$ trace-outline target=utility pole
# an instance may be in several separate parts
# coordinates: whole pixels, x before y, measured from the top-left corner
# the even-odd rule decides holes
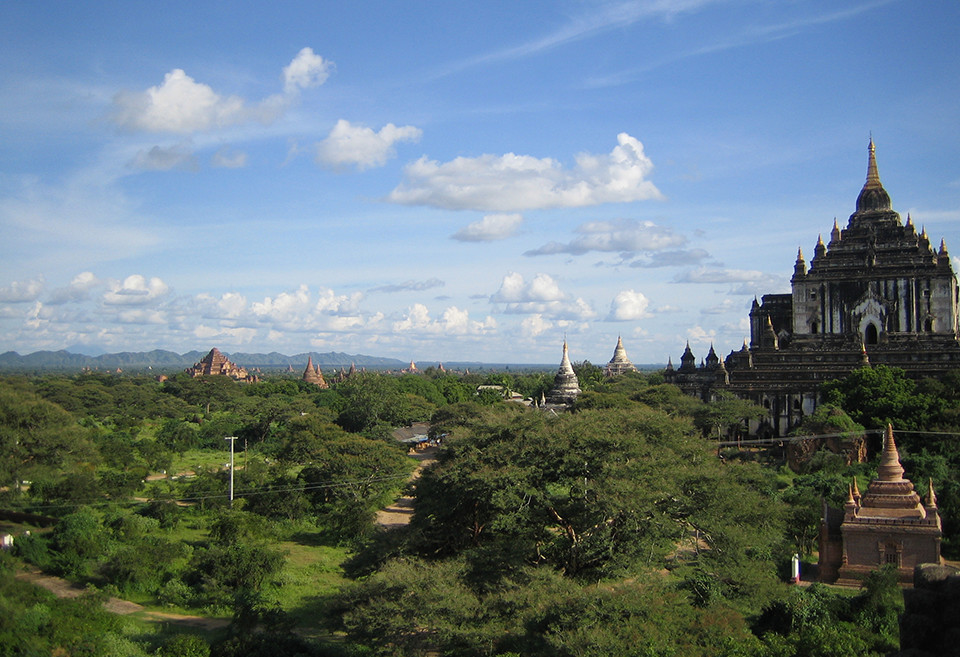
[[[229,496],[230,508],[233,509],[234,491],[234,444],[237,437],[235,436],[228,437],[224,439],[230,441],[230,473]]]

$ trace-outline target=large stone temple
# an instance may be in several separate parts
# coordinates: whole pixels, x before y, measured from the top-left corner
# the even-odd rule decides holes
[[[881,364],[902,368],[913,378],[937,376],[960,366],[960,341],[958,331],[958,285],[944,241],[934,248],[924,228],[918,232],[908,214],[905,224],[891,206],[890,197],[880,182],[873,139],[869,143],[866,181],[856,201],[856,209],[842,230],[835,219],[827,244],[819,237],[808,265],[801,250],[794,265],[791,294],[768,294],[754,301],[750,314],[750,340],[721,360],[712,348],[699,366],[688,344],[677,369],[668,361],[664,379],[707,401],[723,389],[762,405],[769,412],[766,419],[753,422],[750,432],[764,436],[783,436],[816,408],[820,383],[842,377],[863,366]]]
[[[185,370],[193,378],[204,376],[227,376],[241,382],[255,382],[259,379],[255,374],[251,374],[245,369],[234,364],[216,348],[212,348],[204,358]]]

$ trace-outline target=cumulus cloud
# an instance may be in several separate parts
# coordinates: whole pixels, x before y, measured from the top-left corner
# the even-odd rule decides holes
[[[377,292],[392,293],[410,291],[423,291],[438,287],[443,287],[445,282],[436,278],[431,278],[424,281],[419,281],[409,280],[403,283],[399,284],[386,285],[371,289],[370,292]]]
[[[591,251],[631,253],[642,251],[654,251],[682,245],[686,242],[686,238],[676,234],[668,228],[658,226],[652,222],[624,219],[613,221],[598,221],[585,223],[575,230],[581,235],[567,244],[552,242],[537,249],[525,252],[527,256],[545,255],[562,253],[580,255]]]
[[[660,192],[647,178],[654,165],[645,154],[641,142],[625,132],[617,136],[618,144],[608,155],[598,155],[583,153],[576,156],[576,166],[567,170],[556,160],[509,153],[501,156],[487,154],[474,158],[460,157],[444,164],[423,157],[404,168],[405,180],[389,194],[388,200],[400,204],[433,206],[448,209],[467,209],[502,212],[559,207],[577,207],[616,202],[628,202],[662,198]]]
[[[169,288],[159,277],[152,277],[148,279],[141,275],[137,274],[129,276],[122,281],[109,281],[108,290],[103,296],[103,303],[107,305],[126,306],[136,306],[147,305],[167,295]]]
[[[240,151],[234,151],[226,147],[222,147],[216,151],[212,157],[211,163],[214,167],[227,168],[241,168],[246,166],[248,158],[247,153]]]
[[[14,281],[8,286],[0,287],[0,302],[15,303],[36,301],[43,289],[45,282],[43,276],[23,281]]]
[[[274,321],[289,322],[308,313],[311,308],[310,294],[307,285],[301,284],[295,292],[283,292],[275,297],[267,297],[261,302],[255,302],[251,304],[251,310],[255,315],[268,317]]]
[[[74,301],[82,301],[88,298],[90,291],[96,287],[102,284],[93,273],[88,271],[78,274],[73,278],[68,286],[54,290],[47,301],[48,304],[56,305]]]
[[[283,68],[284,91],[289,94],[297,92],[301,89],[318,86],[324,83],[328,79],[333,63],[316,54],[308,46],[299,51],[291,63]]]
[[[340,119],[325,139],[317,145],[317,162],[323,166],[333,169],[339,169],[349,166],[355,166],[360,170],[383,165],[395,155],[394,144],[401,142],[416,142],[422,137],[422,130],[413,126],[396,126],[390,122],[376,133],[373,129],[359,125],[354,125],[345,119]]]
[[[129,164],[130,168],[151,171],[164,171],[176,169],[182,170],[195,171],[199,168],[197,159],[187,144],[178,144],[168,147],[154,146],[148,150],[140,150]]]
[[[521,322],[521,333],[526,337],[536,337],[553,328],[554,324],[550,321],[546,319],[540,314],[535,314],[525,318]]]
[[[402,319],[391,324],[393,329],[397,333],[416,332],[437,335],[477,335],[486,333],[496,328],[496,321],[488,316],[483,322],[470,320],[468,311],[452,306],[445,309],[440,318],[436,320],[431,319],[428,309],[422,304],[417,303],[410,307]]]
[[[242,99],[236,96],[225,97],[218,94],[208,85],[197,82],[181,69],[174,69],[165,75],[163,83],[152,87],[143,92],[120,92],[115,97],[113,119],[118,125],[126,129],[150,132],[167,132],[184,134],[229,126],[249,120],[249,111]]]
[[[513,236],[523,221],[522,214],[493,214],[484,216],[480,221],[471,223],[450,237],[459,241],[473,242],[502,240]]]
[[[504,312],[512,314],[537,314],[548,315],[555,319],[583,320],[597,315],[590,304],[580,298],[571,300],[560,288],[556,280],[547,274],[538,274],[528,283],[521,274],[513,272],[505,275],[499,288],[489,299],[493,304],[503,304]]]
[[[513,272],[503,277],[499,290],[491,296],[491,301],[499,303],[548,302],[564,300],[564,296],[555,280],[547,274],[539,274],[528,284],[521,274]]]
[[[646,316],[646,311],[649,305],[649,300],[643,293],[631,289],[621,291],[617,294],[611,303],[610,312],[608,316],[608,320],[615,321],[624,321],[640,319]]]
[[[239,96],[218,94],[211,86],[197,81],[180,68],[174,69],[166,74],[162,83],[141,92],[123,91],[114,96],[111,118],[122,129],[158,133],[190,134],[252,122],[271,123],[292,103],[300,89],[322,84],[328,77],[331,64],[308,48],[303,48],[283,71],[284,94],[274,95],[252,105]]]

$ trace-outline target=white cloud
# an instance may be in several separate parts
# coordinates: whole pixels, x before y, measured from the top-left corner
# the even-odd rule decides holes
[[[325,139],[317,145],[317,162],[329,168],[338,169],[352,165],[361,170],[383,165],[395,155],[394,145],[399,142],[418,142],[422,135],[422,130],[413,126],[404,126],[398,127],[391,123],[386,125],[377,132],[365,126],[355,125],[344,119],[340,119]]]
[[[273,298],[267,297],[261,302],[255,302],[251,304],[251,309],[254,314],[274,321],[289,322],[301,319],[308,314],[311,308],[310,295],[307,285],[302,284],[292,293],[284,292]]]
[[[385,285],[369,290],[372,292],[378,292],[391,293],[409,291],[423,291],[434,288],[444,286],[445,282],[436,278],[431,278],[424,281],[418,281],[410,280],[400,284]]]
[[[405,181],[390,193],[388,201],[411,205],[424,205],[450,209],[467,209],[504,212],[559,207],[580,207],[604,203],[627,202],[662,198],[660,192],[647,178],[653,167],[640,141],[625,133],[619,133],[617,146],[607,155],[580,154],[576,156],[576,166],[568,171],[556,160],[509,153],[500,156],[486,154],[475,158],[460,157],[443,164],[423,157],[405,167]]]
[[[675,278],[675,282],[705,284],[751,282],[768,280],[769,276],[763,272],[755,270],[721,269],[709,269],[702,267],[697,269],[690,270],[679,275]]]
[[[44,278],[40,276],[35,278],[22,281],[14,281],[8,286],[0,288],[0,302],[15,303],[36,301],[43,289],[45,284]]]
[[[154,309],[135,308],[121,310],[117,315],[117,321],[126,324],[147,324],[162,325],[167,324],[167,318],[163,313]]]
[[[153,277],[148,280],[144,276],[138,274],[129,276],[122,281],[109,281],[108,290],[103,296],[103,303],[107,305],[128,306],[137,306],[150,304],[169,293],[169,287],[158,277]]]
[[[698,265],[705,259],[710,257],[708,252],[702,249],[659,251],[643,255],[630,263],[630,267],[639,268],[653,268]]]
[[[143,92],[120,92],[115,96],[113,120],[123,128],[151,132],[167,132],[185,134],[233,125],[249,120],[251,115],[243,100],[236,96],[222,97],[206,84],[198,83],[181,69],[174,69],[165,75],[163,84],[151,87]]]
[[[328,79],[333,63],[316,54],[310,47],[302,48],[289,65],[283,68],[284,90],[289,95],[302,89],[321,85]]]
[[[631,253],[641,251],[654,251],[683,245],[686,241],[685,237],[675,234],[668,228],[658,226],[652,222],[623,219],[615,221],[598,221],[585,223],[575,230],[582,235],[567,244],[552,242],[537,249],[525,252],[527,256],[563,253],[580,255],[590,251]]]
[[[491,297],[491,301],[499,303],[548,302],[564,300],[564,296],[555,280],[547,274],[538,274],[528,285],[521,274],[513,272],[504,276],[497,292]]]
[[[489,298],[493,304],[503,304],[503,311],[510,314],[544,314],[556,319],[581,320],[593,317],[596,315],[590,304],[579,297],[571,301],[568,296],[562,292],[557,281],[547,274],[538,274],[528,283],[521,274],[513,272],[504,276],[499,289]]]
[[[524,336],[529,337],[536,337],[553,328],[553,323],[546,319],[540,314],[535,314],[524,318],[521,322],[521,331]]]
[[[211,163],[214,167],[227,168],[241,168],[247,165],[248,158],[247,153],[240,151],[235,151],[226,147],[222,147],[216,151],[212,157]]]
[[[470,320],[468,311],[453,306],[446,308],[439,319],[435,320],[431,319],[428,309],[422,304],[417,303],[409,307],[403,319],[392,323],[393,331],[399,333],[419,333],[427,335],[481,335],[496,329],[496,321],[489,316],[482,322]]]
[[[616,296],[611,303],[610,311],[608,319],[615,321],[623,321],[640,319],[646,316],[646,311],[649,304],[649,299],[642,293],[631,289],[620,291]]]
[[[294,101],[299,90],[321,84],[327,79],[332,64],[304,47],[287,66],[283,68],[284,93],[271,96],[251,106],[240,96],[219,94],[211,86],[197,81],[180,68],[174,69],[165,75],[162,83],[141,92],[123,91],[114,95],[111,119],[120,127],[129,130],[156,133],[188,134],[213,130],[252,122],[271,123]]]
[[[514,235],[524,219],[521,214],[492,214],[484,216],[480,221],[471,223],[450,237],[459,241],[475,242],[503,240]]]
[[[363,298],[363,294],[359,292],[349,295],[336,295],[332,289],[321,288],[318,292],[318,299],[315,309],[320,312],[331,314],[352,314],[357,312],[360,302]]]
[[[156,145],[147,150],[140,150],[129,164],[131,168],[151,171],[165,171],[175,169],[195,171],[199,168],[198,161],[187,144],[178,144],[166,148]]]
[[[92,272],[86,271],[75,276],[67,287],[57,289],[52,292],[47,302],[49,304],[60,304],[72,301],[82,301],[88,298],[89,291],[102,284]]]

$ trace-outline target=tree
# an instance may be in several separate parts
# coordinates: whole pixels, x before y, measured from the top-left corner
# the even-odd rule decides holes
[[[411,469],[411,462],[398,448],[378,440],[372,440],[356,436],[345,436],[324,442],[314,453],[313,464],[303,469],[298,476],[298,480],[321,520],[338,536],[345,539],[353,539],[371,530],[374,513],[385,504],[399,488]]]
[[[854,421],[868,429],[883,429],[890,423],[897,429],[910,430],[926,430],[932,418],[939,415],[941,405],[936,399],[917,391],[917,384],[907,377],[902,369],[879,365],[856,370],[843,379],[825,382],[821,387],[821,394],[824,401],[841,407]]]
[[[691,424],[641,406],[627,410],[586,411],[549,420],[543,414],[527,413],[498,425],[473,428],[473,434],[451,438],[435,466],[425,471],[416,485],[417,503],[411,526],[417,547],[425,554],[440,556],[465,553],[483,577],[494,580],[526,565],[549,564],[574,577],[617,573],[635,563],[659,564],[697,522],[719,550],[749,549],[746,538],[756,524],[771,529],[751,552],[758,559],[770,558],[770,540],[780,519],[775,503],[750,488],[753,482],[728,476],[708,454],[706,446],[693,434]],[[692,467],[714,473],[702,485],[722,491],[709,498],[692,484],[688,472]],[[698,504],[709,506],[713,515],[697,509]],[[741,525],[740,535],[725,528]]]
[[[42,399],[31,393],[0,383],[0,451],[4,456],[0,461],[0,486],[6,486],[13,490],[19,490],[24,479],[32,479],[35,474],[67,470],[71,464],[95,460],[95,453],[85,431],[71,415],[55,404]]]

